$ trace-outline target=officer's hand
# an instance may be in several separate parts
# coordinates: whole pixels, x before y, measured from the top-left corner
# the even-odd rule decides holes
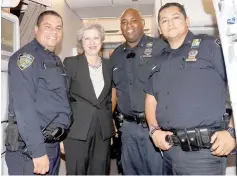
[[[49,165],[50,165],[48,156],[47,155],[47,154],[43,156],[38,158],[33,158],[34,169],[34,173],[37,174],[42,174],[42,175],[46,174],[49,170]]]
[[[63,142],[60,142],[60,152],[63,154],[65,154],[64,146]]]
[[[165,137],[168,135],[172,135],[173,133],[169,131],[156,130],[152,135],[152,139],[156,147],[160,148],[162,150],[168,150],[172,147],[167,141],[166,143]]]
[[[225,156],[229,154],[234,149],[236,145],[236,141],[228,132],[224,130],[225,131],[219,131],[214,133],[211,138],[212,147],[211,148],[212,154],[218,156]]]

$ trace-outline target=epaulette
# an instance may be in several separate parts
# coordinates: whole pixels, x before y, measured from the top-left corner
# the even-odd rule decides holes
[[[216,38],[213,36],[205,34],[199,34],[194,36],[197,38],[201,38],[200,39],[205,41],[206,40],[214,41]]]
[[[210,35],[204,34],[199,34],[195,36],[199,37],[202,41],[208,41],[208,42],[216,44],[218,47],[221,47],[221,41],[219,37],[215,37]]]

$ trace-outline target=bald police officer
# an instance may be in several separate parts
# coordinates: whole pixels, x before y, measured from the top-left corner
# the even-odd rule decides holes
[[[35,39],[31,42],[20,49],[10,58],[9,65],[9,92],[10,96],[9,113],[9,127],[7,128],[6,149],[6,161],[10,175],[20,175],[47,174],[53,175],[58,174],[59,162],[59,146],[60,136],[70,123],[70,116],[71,112],[68,100],[68,89],[66,77],[62,63],[59,57],[54,54],[54,50],[57,44],[61,41],[62,35],[63,25],[61,16],[54,11],[46,11],[41,13],[37,20],[37,24],[35,28]],[[19,133],[17,141],[13,142],[11,135],[15,136],[16,129],[18,129]],[[15,123],[17,127],[12,130]],[[19,143],[15,145],[18,141]]]
[[[226,76],[224,62],[220,42],[213,37],[205,35],[195,36],[192,32],[188,30],[189,22],[184,7],[177,3],[166,3],[159,11],[158,18],[160,31],[167,40],[169,45],[164,51],[157,63],[157,67],[149,81],[146,98],[146,116],[149,126],[151,135],[155,145],[162,150],[164,150],[164,175],[169,174],[186,175],[190,174],[199,175],[203,174],[208,175],[224,175],[226,163],[226,156],[232,151],[235,146],[235,138],[232,120],[228,121],[228,116],[224,115],[224,121],[221,120],[225,112],[226,94]]]
[[[153,66],[153,60],[158,57],[161,52],[167,44],[163,40],[152,38],[144,34],[144,21],[138,11],[134,9],[125,10],[120,19],[121,31],[126,40],[126,42],[116,48],[111,57],[113,64],[113,80],[114,84],[113,93],[113,106],[117,100],[117,103],[119,112],[123,117],[123,124],[120,130],[122,133],[121,139],[122,145],[122,154],[121,158],[124,174],[131,175],[162,174],[162,158],[160,153],[153,145],[149,137],[148,132],[147,124],[146,124],[144,111],[145,95],[144,89]]]

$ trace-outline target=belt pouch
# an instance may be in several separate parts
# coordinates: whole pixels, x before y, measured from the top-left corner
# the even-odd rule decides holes
[[[211,139],[210,130],[209,132],[208,128],[199,128],[201,139],[203,149],[204,148],[210,149],[211,147],[211,142],[210,144]]]
[[[196,132],[194,128],[190,129],[188,129],[187,132],[188,137],[190,144],[190,148],[191,146],[192,151],[199,151],[200,150],[199,146],[200,146],[196,133]]]
[[[176,132],[178,137],[180,141],[180,145],[182,150],[185,151],[191,151],[191,150],[188,139],[187,135],[185,130],[177,130],[177,132]]]

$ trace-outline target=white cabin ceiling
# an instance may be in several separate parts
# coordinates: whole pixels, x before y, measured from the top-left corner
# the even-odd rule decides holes
[[[143,16],[153,16],[154,0],[65,0],[71,9],[73,9],[81,19],[100,18],[116,18],[120,16],[123,11],[127,8],[134,8],[138,9]]]
[[[204,33],[213,35],[217,35],[217,27],[214,9],[212,2],[212,0],[65,0],[69,7],[85,22],[88,20],[98,20],[97,22],[102,24],[106,31],[106,36],[121,35],[120,27],[119,22],[115,23],[109,23],[100,20],[105,19],[109,19],[118,20],[123,11],[127,8],[133,8],[138,9],[143,17],[153,18],[150,23],[146,24],[146,34],[157,36],[157,19],[158,9],[163,5],[168,2],[178,2],[184,6],[191,21],[190,26],[190,30],[196,34]]]

